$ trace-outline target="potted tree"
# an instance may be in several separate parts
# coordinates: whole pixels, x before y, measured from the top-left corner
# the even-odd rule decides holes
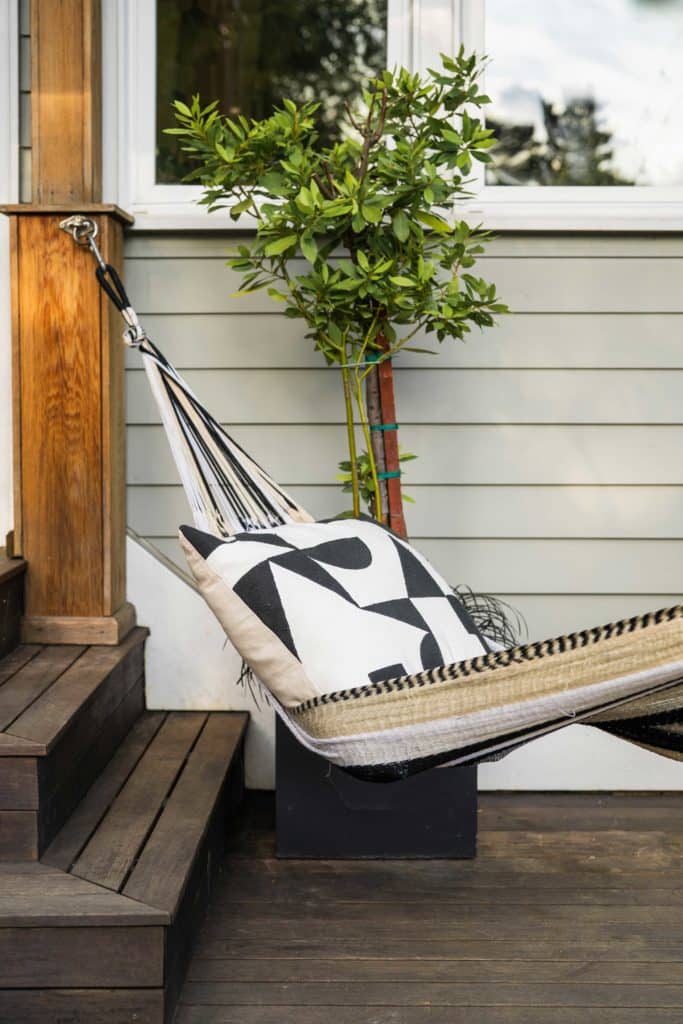
[[[264,287],[288,317],[302,318],[308,328],[308,336],[327,363],[340,368],[349,457],[345,464],[354,515],[359,513],[363,495],[375,516],[405,533],[400,502],[399,459],[395,423],[381,423],[383,408],[392,407],[391,359],[425,333],[438,339],[462,339],[472,326],[487,327],[506,307],[497,299],[495,287],[471,271],[488,235],[459,216],[473,162],[487,163],[494,138],[476,114],[490,99],[479,90],[480,61],[461,50],[454,58],[442,55],[442,69],[421,76],[400,68],[369,82],[356,109],[344,103],[342,141],[332,145],[321,143],[316,124],[316,102],[295,105],[289,98],[267,118],[258,121],[221,116],[215,101],[204,106],[196,95],[190,105],[175,102],[176,127],[167,130],[181,138],[183,150],[198,165],[187,178],[205,186],[204,202],[212,211],[227,208],[234,221],[243,218],[256,229],[253,243],[241,245],[230,265],[242,274],[241,295]],[[364,450],[358,449],[357,428],[361,431]]]
[[[390,361],[425,333],[441,341],[462,338],[473,326],[486,327],[506,308],[497,298],[495,287],[472,271],[488,235],[459,216],[474,161],[487,162],[494,139],[477,114],[488,101],[477,86],[482,64],[461,50],[454,58],[442,56],[442,68],[421,76],[399,68],[369,82],[356,109],[344,103],[342,141],[332,144],[321,141],[316,124],[317,103],[283,100],[282,107],[260,121],[222,116],[215,101],[203,107],[198,95],[189,104],[175,102],[176,127],[171,129],[197,167],[187,178],[204,185],[203,203],[255,229],[253,241],[241,245],[229,265],[242,274],[241,294],[263,289],[284,306],[284,315],[305,321],[308,336],[328,365],[339,367],[348,446],[347,484],[352,496],[352,514],[359,515],[363,497],[376,518],[405,534],[401,503],[399,456]],[[399,787],[379,787],[350,778],[300,746],[284,728],[277,729],[278,853],[296,856],[474,856],[476,829],[476,768],[449,769],[405,780]]]

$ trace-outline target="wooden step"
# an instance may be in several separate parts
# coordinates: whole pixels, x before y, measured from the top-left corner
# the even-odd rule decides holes
[[[24,592],[24,580],[26,569],[25,560],[6,557],[4,550],[0,550],[0,657],[6,655],[19,644],[21,616],[23,612]]]
[[[41,862],[0,865],[0,970],[0,1021],[85,1024],[95,1020],[157,1024],[171,1019],[196,933],[203,917],[216,868],[222,856],[225,833],[243,790],[243,742],[248,716],[244,713],[144,712],[48,848]]]
[[[38,858],[56,834],[142,712],[144,705],[144,643],[148,631],[136,628],[120,646],[18,646],[0,662],[0,861]]]

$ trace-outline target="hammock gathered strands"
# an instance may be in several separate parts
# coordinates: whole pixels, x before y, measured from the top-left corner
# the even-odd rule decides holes
[[[201,404],[187,384],[154,344],[144,334],[139,340],[129,341],[140,353],[152,393],[156,401],[180,477],[198,528],[222,537],[240,532],[271,528],[289,523],[312,521],[312,517],[297,503],[235,442]]]
[[[356,775],[381,781],[446,763],[471,763],[498,757],[524,743],[575,722],[590,724],[665,756],[683,760],[683,606],[676,607],[538,643],[513,646],[443,667],[329,693],[286,708],[273,696],[273,705],[302,744]],[[220,538],[314,520],[225,431],[201,404],[186,383],[143,331],[114,270],[103,262],[91,236],[81,235],[98,257],[97,279],[127,321],[125,340],[139,351],[197,527]],[[471,594],[471,607],[479,605],[485,617],[506,634],[500,606]]]

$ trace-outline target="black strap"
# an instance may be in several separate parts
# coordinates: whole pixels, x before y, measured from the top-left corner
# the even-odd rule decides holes
[[[113,303],[120,313],[130,307],[130,302],[122,282],[117,272],[114,267],[107,263],[103,265],[98,265],[96,269],[96,276],[101,287]]]

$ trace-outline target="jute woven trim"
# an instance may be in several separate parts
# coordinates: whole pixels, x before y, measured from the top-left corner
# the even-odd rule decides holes
[[[316,737],[350,735],[487,711],[495,718],[497,709],[522,702],[532,702],[553,696],[562,697],[588,686],[634,675],[679,661],[683,655],[683,606],[671,608],[547,641],[480,656],[470,660],[421,673],[314,698],[288,711],[304,730]],[[632,692],[638,694],[637,685]]]

